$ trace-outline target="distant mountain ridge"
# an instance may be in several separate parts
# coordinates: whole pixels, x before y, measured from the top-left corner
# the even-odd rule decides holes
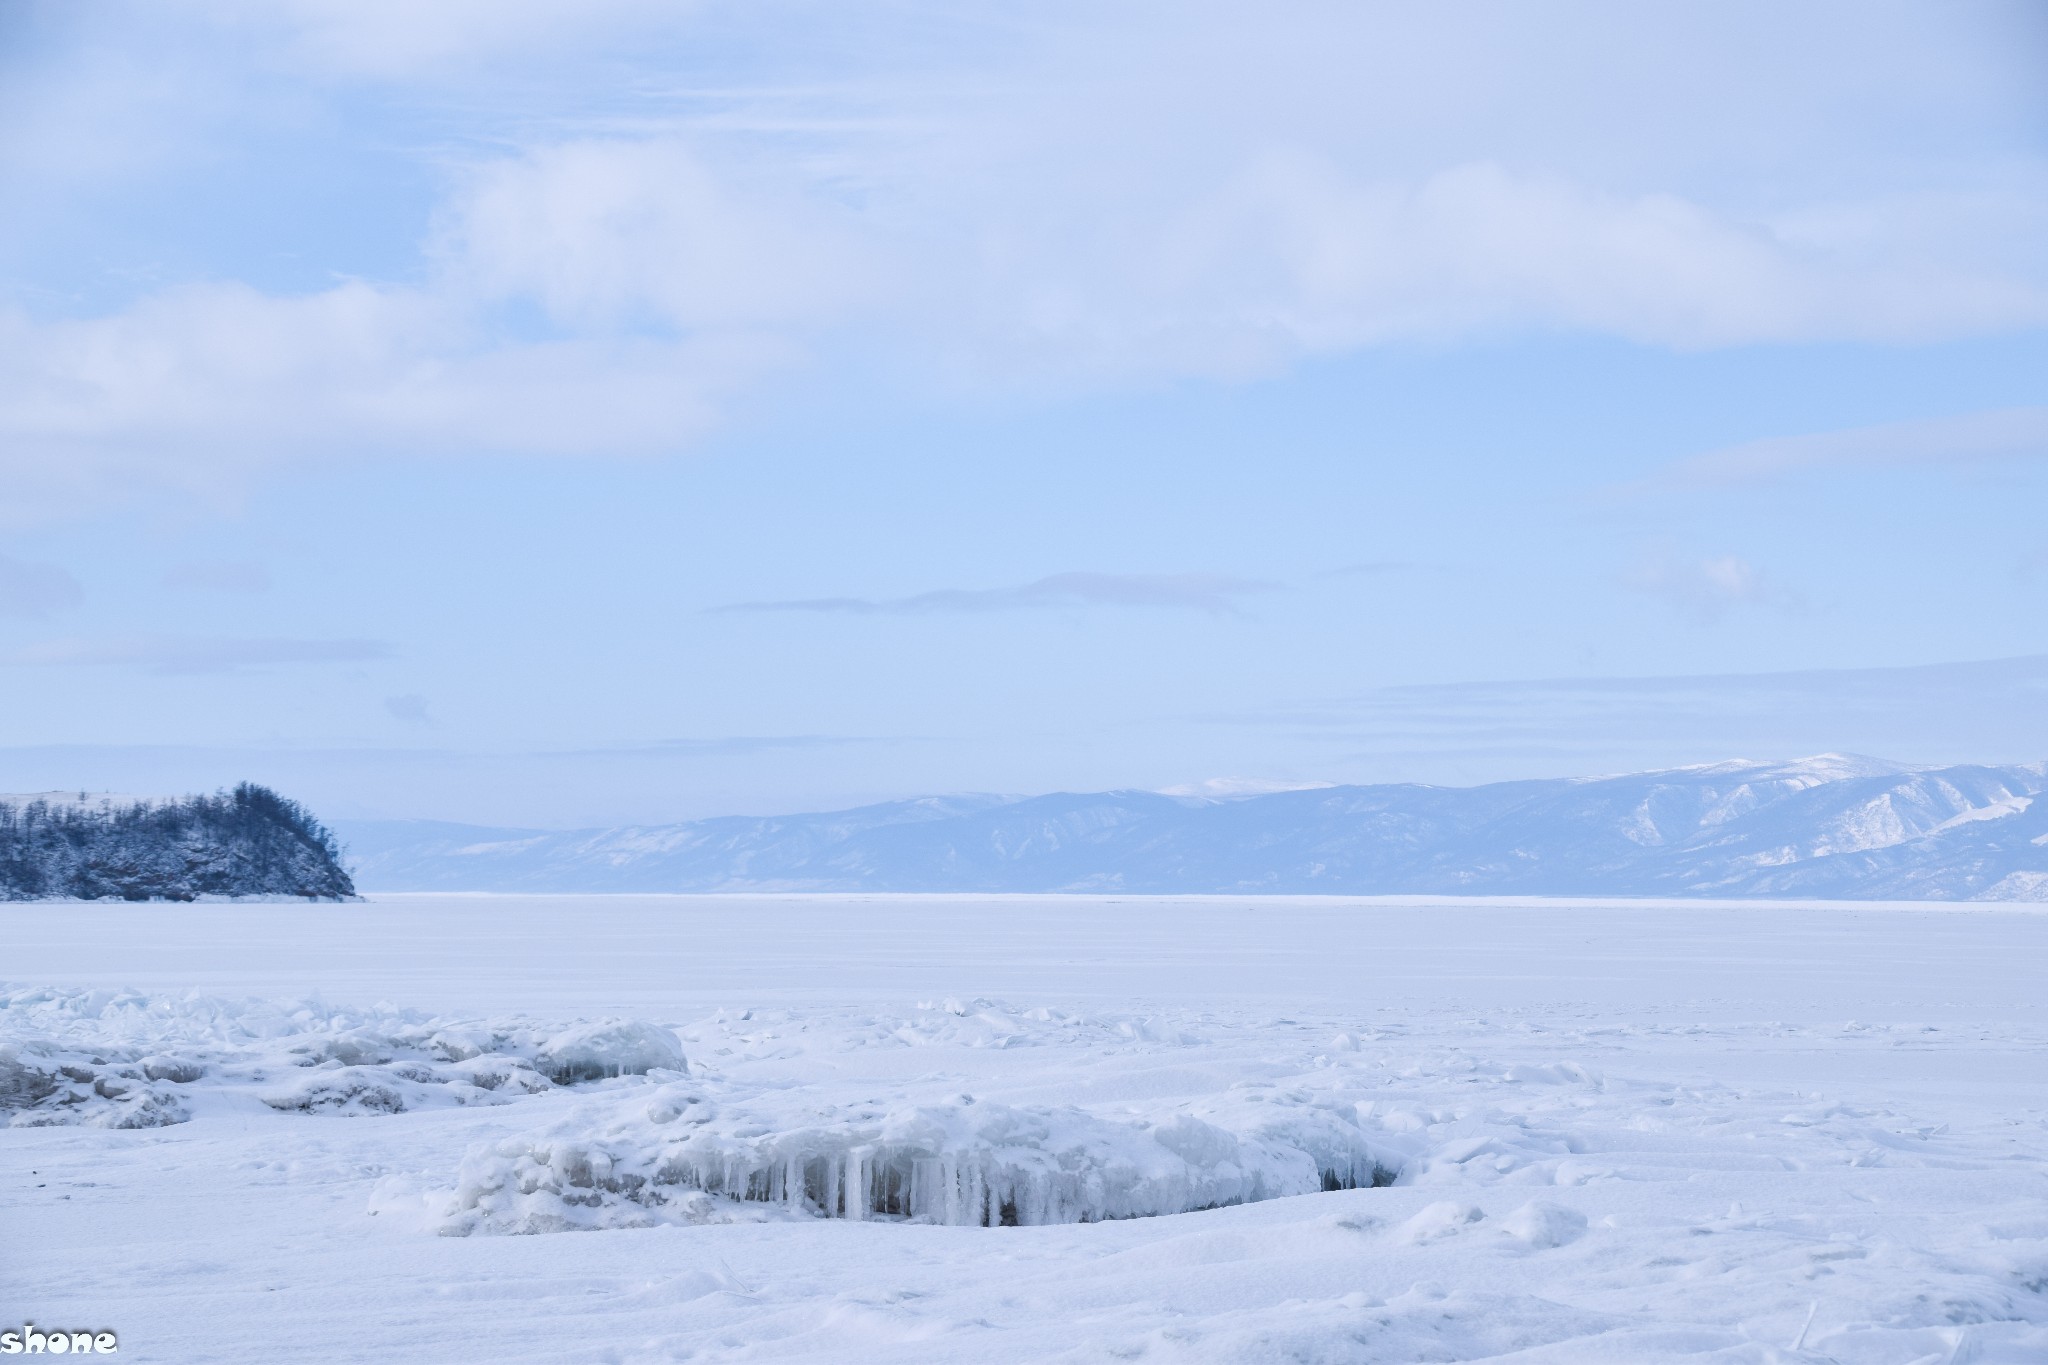
[[[2048,900],[2048,764],[1914,768],[1851,756],[1825,755],[1786,763],[1737,762],[1619,776],[1521,781],[1466,788],[1396,785],[1322,787],[1224,799],[1123,791],[1014,799],[988,796],[930,797],[823,814],[705,819],[672,825],[555,832],[411,821],[338,823],[359,883],[379,889],[566,892],[749,891],[1483,894]]]

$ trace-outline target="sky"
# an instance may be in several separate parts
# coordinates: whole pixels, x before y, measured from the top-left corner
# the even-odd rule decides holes
[[[2048,760],[2048,9],[2037,3],[1068,4],[394,0],[18,0],[0,14],[0,789],[171,792],[267,780],[329,816],[561,827],[827,809],[932,792],[1142,789],[1224,793],[1321,782],[1472,783],[1843,751],[1924,764]]]

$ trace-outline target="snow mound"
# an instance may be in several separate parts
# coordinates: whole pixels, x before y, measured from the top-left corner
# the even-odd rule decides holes
[[[1412,1216],[1395,1231],[1396,1238],[1406,1243],[1419,1244],[1437,1241],[1460,1234],[1472,1225],[1483,1221],[1485,1216],[1482,1210],[1475,1206],[1454,1201],[1440,1201],[1427,1206]]]
[[[1501,1225],[1503,1232],[1519,1240],[1532,1249],[1550,1249],[1566,1245],[1584,1235],[1589,1224],[1583,1214],[1550,1202],[1538,1200],[1524,1205],[1506,1218]]]
[[[1185,1112],[1157,1120],[1104,1118],[1075,1108],[1018,1107],[972,1100],[802,1116],[777,1112],[771,1096],[717,1104],[698,1086],[677,1082],[595,1112],[582,1112],[538,1133],[471,1148],[438,1230],[447,1235],[506,1234],[803,1216],[987,1227],[1079,1223],[1187,1212],[1313,1192],[1392,1183],[1391,1154],[1333,1116],[1277,1122],[1237,1133]]]

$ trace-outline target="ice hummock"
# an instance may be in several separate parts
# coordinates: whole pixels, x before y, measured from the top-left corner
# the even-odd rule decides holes
[[[645,1073],[658,1069],[684,1071],[685,1057],[673,1032],[641,1020],[615,1020],[569,1028],[549,1038],[535,1059],[536,1067],[558,1085]]]
[[[171,997],[120,990],[0,990],[0,1128],[69,1125],[124,1128],[165,1126],[189,1120],[194,1102],[242,1090],[279,1113],[327,1116],[387,1115],[443,1106],[495,1105],[562,1087],[685,1067],[684,1055],[672,1030],[631,1018],[549,1025],[520,1017],[453,1021],[385,1007],[354,1011],[314,1001],[223,1000],[192,994]]]
[[[161,1071],[161,1059],[87,1057],[35,1040],[18,1043],[0,1043],[0,1117],[13,1110],[9,1123],[24,1127],[68,1124],[117,1129],[160,1127],[185,1121],[190,1114]]]

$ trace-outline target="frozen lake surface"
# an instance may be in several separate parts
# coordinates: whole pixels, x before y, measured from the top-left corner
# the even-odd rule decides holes
[[[2014,1363],[2048,1358],[2048,915],[2027,906],[1839,906],[1198,898],[383,896],[366,905],[0,906],[0,1218],[0,1318],[120,1332],[123,1356],[157,1361],[1350,1361]]]

